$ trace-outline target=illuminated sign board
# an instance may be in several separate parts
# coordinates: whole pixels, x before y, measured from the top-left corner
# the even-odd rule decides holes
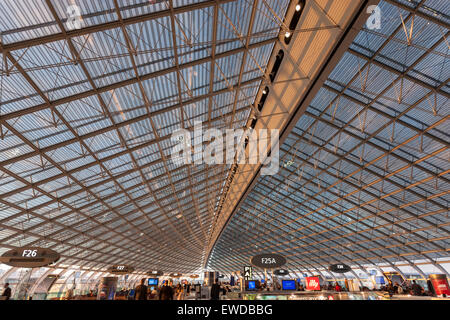
[[[334,264],[329,267],[329,270],[335,273],[345,273],[351,271],[351,267],[345,264]]]
[[[251,280],[252,278],[252,269],[254,269],[250,266],[244,266],[244,279],[247,280]]]
[[[119,274],[125,275],[133,272],[134,270],[134,268],[130,266],[126,265],[112,265],[107,271],[113,274]]]
[[[181,277],[183,275],[180,273],[172,273],[168,276],[175,278]]]
[[[306,277],[306,289],[309,290],[320,290],[319,278],[317,277]]]
[[[263,254],[255,255],[255,256],[251,258],[251,264],[257,267],[268,269],[278,268],[286,264],[286,258],[278,254],[270,253],[267,253]]]
[[[280,276],[288,275],[289,273],[289,271],[285,269],[276,269],[278,270],[274,270],[274,274]]]
[[[59,260],[60,256],[56,251],[47,248],[33,247],[22,247],[6,251],[0,258],[0,262],[13,267],[32,268],[47,266]]]

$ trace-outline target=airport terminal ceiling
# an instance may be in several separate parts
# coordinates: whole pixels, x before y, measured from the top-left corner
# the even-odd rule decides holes
[[[346,11],[335,1],[328,0],[126,1],[48,0],[22,1],[4,0],[0,13],[1,49],[0,109],[0,254],[17,247],[32,246],[51,248],[62,255],[54,267],[81,267],[87,270],[105,269],[114,264],[131,264],[137,271],[200,272],[203,268],[229,273],[241,270],[252,255],[269,251],[285,255],[288,269],[321,274],[330,264],[341,262],[362,270],[378,264],[393,266],[399,262],[417,269],[418,260],[432,265],[448,275],[440,263],[449,263],[449,195],[449,42],[450,4],[444,0],[417,0],[353,1],[354,7]],[[280,47],[292,61],[291,51],[286,43],[286,14],[292,15],[297,2],[306,8],[292,37],[291,46],[310,34],[330,37],[338,29],[337,45],[324,54],[323,67],[334,54],[336,61],[306,106],[292,105],[282,127],[279,172],[274,175],[257,175],[241,187],[243,193],[228,212],[221,212],[233,165],[192,164],[177,166],[169,159],[174,144],[171,134],[181,128],[192,130],[197,120],[209,128],[230,129],[247,128],[254,118],[261,125],[254,106],[266,87],[273,95],[280,76],[270,80],[270,69]],[[349,42],[342,41],[358,16],[369,16],[363,9],[371,2],[380,6],[382,29],[360,24]],[[313,12],[319,13],[330,22],[304,31],[302,23],[314,21]],[[341,11],[355,12],[354,20],[349,16],[343,27],[330,17]]]
[[[436,262],[449,260],[449,133],[449,44],[448,39],[449,3],[440,1],[410,2],[382,1],[379,5],[384,18],[381,31],[362,28],[280,148],[280,170],[278,175],[259,177],[222,234],[211,254],[208,266],[214,270],[238,270],[249,261],[249,257],[262,252],[274,252],[287,257],[287,270],[301,270],[310,274],[326,274],[329,266],[336,263],[345,263],[366,273],[366,268],[381,265],[394,268],[397,263],[415,268],[415,262],[433,265],[438,272],[449,273]]]

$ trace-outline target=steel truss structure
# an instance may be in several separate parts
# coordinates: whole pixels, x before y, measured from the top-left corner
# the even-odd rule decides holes
[[[52,0],[24,1],[4,0],[0,12],[1,49],[0,100],[0,254],[11,248],[28,245],[48,247],[61,253],[62,259],[52,268],[81,268],[87,274],[102,275],[107,266],[120,263],[132,264],[140,273],[153,269],[184,273],[197,272],[205,267],[230,273],[241,269],[251,255],[264,251],[285,253],[290,270],[325,273],[328,265],[340,261],[362,269],[382,263],[395,267],[397,262],[409,264],[422,274],[415,261],[424,259],[449,275],[439,263],[448,260],[449,142],[449,28],[448,5],[444,0],[381,1],[382,29],[362,29],[279,151],[283,165],[278,175],[261,177],[223,231],[210,256],[204,254],[230,165],[174,165],[170,160],[172,132],[181,128],[192,130],[196,120],[218,129],[245,127],[257,92],[265,85],[266,68],[274,46],[286,29],[283,19],[290,0],[142,0],[126,1]],[[73,28],[72,5],[79,6],[81,26]]]
[[[59,266],[77,265],[87,269],[107,266],[116,263],[131,263],[137,270],[156,269],[179,272],[193,272],[205,263],[204,249],[222,184],[228,172],[228,166],[185,165],[177,167],[169,159],[174,142],[170,135],[178,128],[192,129],[194,121],[202,121],[210,127],[223,128],[242,128],[248,120],[249,108],[260,85],[274,42],[279,40],[281,20],[290,1],[134,1],[132,5],[115,0],[103,2],[81,1],[48,1],[33,2],[31,10],[25,10],[25,2],[6,1],[1,9],[2,51],[0,125],[0,239],[3,251],[9,248],[27,245],[38,245],[52,248],[63,254]],[[82,14],[80,28],[70,28],[69,6],[77,4]],[[248,56],[248,64],[240,64],[243,53]]]
[[[450,221],[449,216],[449,128],[450,98],[449,29],[448,3],[437,1],[410,1],[388,0],[380,2],[381,26],[379,30],[363,27],[280,148],[280,172],[273,176],[261,176],[229,222],[210,255],[207,266],[214,270],[241,271],[243,265],[248,265],[250,257],[258,253],[273,252],[285,255],[288,261],[287,268],[299,275],[305,273],[336,277],[327,269],[331,264],[345,263],[369,275],[367,269],[381,264],[401,272],[397,265],[409,265],[422,275],[423,271],[416,266],[419,261],[433,265],[438,273],[450,274],[440,264],[449,262]]]

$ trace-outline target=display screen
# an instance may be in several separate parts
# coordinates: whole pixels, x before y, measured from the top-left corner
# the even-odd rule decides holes
[[[296,285],[295,280],[282,280],[282,290],[296,290]]]
[[[261,279],[261,283],[265,283],[265,280],[263,279]]]
[[[255,290],[256,288],[256,282],[254,281],[248,281],[247,288],[249,290]]]
[[[379,284],[385,284],[385,281],[383,276],[376,276],[376,283]]]
[[[151,286],[157,286],[158,284],[158,278],[149,278],[148,281],[148,285]]]

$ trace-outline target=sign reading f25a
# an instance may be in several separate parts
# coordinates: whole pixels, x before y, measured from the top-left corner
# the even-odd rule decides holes
[[[286,258],[278,254],[270,253],[264,253],[266,254],[261,254],[253,256],[251,259],[251,264],[257,267],[268,269],[278,268],[286,264]]]

